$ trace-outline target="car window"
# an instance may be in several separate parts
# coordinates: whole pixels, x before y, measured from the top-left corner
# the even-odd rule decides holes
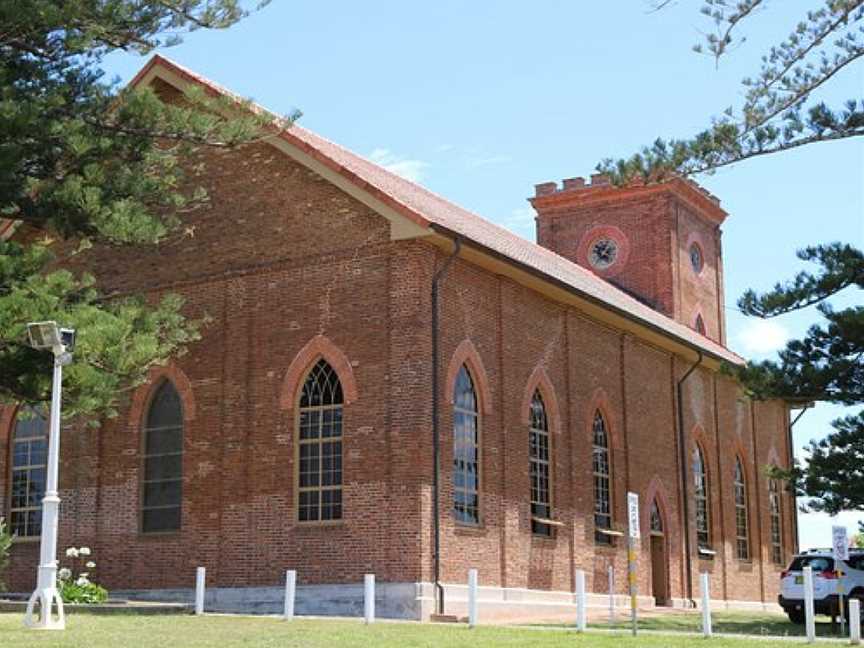
[[[858,555],[851,555],[848,564],[851,568],[858,570],[864,570],[864,554],[860,554]]]
[[[814,572],[832,571],[834,568],[834,562],[833,558],[821,556],[798,556],[793,561],[789,568],[790,571],[801,571],[806,566],[810,566]]]

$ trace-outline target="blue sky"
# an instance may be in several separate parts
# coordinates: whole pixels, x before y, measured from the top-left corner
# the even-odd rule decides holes
[[[418,181],[450,199],[533,240],[533,214],[526,201],[536,183],[591,173],[599,159],[626,155],[659,136],[685,136],[705,127],[710,117],[741,101],[740,79],[753,73],[766,45],[782,39],[814,1],[786,0],[755,16],[745,29],[749,39],[715,67],[713,60],[690,50],[710,27],[694,2],[679,2],[657,13],[643,0],[594,3],[565,1],[434,2],[414,3],[379,0],[361,3],[327,0],[275,0],[270,6],[225,32],[197,32],[162,53],[281,114],[300,107],[303,126]],[[745,318],[734,309],[737,297],[747,288],[765,289],[803,268],[793,252],[810,243],[844,240],[864,247],[864,146],[850,139],[742,163],[698,180],[721,199],[730,216],[724,227],[725,284],[730,346],[750,358],[769,357],[786,338],[800,334],[816,319],[813,310],[766,322]],[[823,435],[842,408],[821,405],[806,414],[795,428],[796,446]],[[825,516],[802,516],[802,546],[829,546],[831,521]],[[864,78],[859,65],[836,76],[825,99],[859,97]],[[140,56],[114,55],[107,61],[106,70],[126,81],[144,64]],[[834,300],[837,305],[861,300],[860,291],[849,291]],[[863,515],[847,514],[840,519],[850,526]]]

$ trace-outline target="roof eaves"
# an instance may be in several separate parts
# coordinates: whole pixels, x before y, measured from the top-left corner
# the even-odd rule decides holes
[[[627,309],[621,308],[574,286],[537,268],[480,243],[472,239],[466,239],[465,235],[441,225],[434,223],[430,227],[440,234],[453,238],[459,238],[464,246],[472,247],[515,266],[528,273],[554,285],[578,297],[610,311],[624,318],[634,322],[664,337],[671,338],[680,345],[702,354],[716,361],[742,365],[746,362],[743,358],[731,351],[724,348],[725,354],[721,354],[706,345],[700,345],[679,335],[640,317]]]

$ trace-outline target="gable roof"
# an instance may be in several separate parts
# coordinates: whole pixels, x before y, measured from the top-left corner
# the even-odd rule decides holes
[[[278,129],[277,136],[298,148],[420,227],[436,232],[460,237],[463,243],[482,249],[587,299],[716,359],[742,365],[745,361],[732,351],[640,302],[588,270],[548,249],[527,240],[362,157],[298,125],[287,127]],[[237,95],[188,69],[160,55],[154,55],[130,83],[134,86],[142,82],[156,66],[200,86],[208,93],[241,99]],[[260,113],[273,116],[275,125],[279,123],[279,118],[262,107],[253,104],[253,108]]]

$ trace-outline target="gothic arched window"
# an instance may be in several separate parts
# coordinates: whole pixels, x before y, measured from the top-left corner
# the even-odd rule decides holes
[[[297,444],[299,464],[298,474],[298,519],[302,522],[329,521],[342,519],[343,392],[341,384],[337,374],[325,360],[321,359],[311,369],[302,388],[299,405]]]
[[[779,487],[776,479],[770,479],[768,484],[769,498],[770,528],[772,552],[772,559],[775,564],[780,565],[784,564],[783,557],[781,515],[781,503]]]
[[[141,497],[141,530],[145,533],[178,531],[181,527],[182,492],[183,426],[183,413],[181,399],[173,384],[166,380],[159,385],[149,405],[144,428],[143,461]]]
[[[33,407],[22,407],[17,414],[12,436],[9,523],[9,532],[20,537],[40,536],[41,531],[42,500],[45,493],[48,445],[48,421],[41,410]]]
[[[538,389],[533,396],[530,407],[529,450],[529,468],[531,495],[531,522],[532,532],[539,535],[550,536],[552,532],[552,526],[539,520],[552,518],[551,495],[551,446],[547,415],[544,402]]]
[[[744,472],[740,458],[736,457],[733,479],[735,506],[736,532],[736,544],[737,556],[739,560],[750,560],[750,548],[748,522],[747,492]]]
[[[612,530],[611,483],[611,471],[608,434],[606,422],[601,412],[597,410],[594,416],[592,427],[593,443],[592,462],[593,474],[594,500],[595,541],[600,544],[611,544],[612,535],[602,532]]]
[[[455,517],[458,522],[477,525],[480,521],[480,503],[479,499],[480,483],[480,454],[479,419],[476,392],[472,378],[466,366],[462,364],[457,375],[454,387],[453,436],[453,477],[454,499],[453,508]]]
[[[662,517],[656,499],[652,501],[650,512],[650,533],[653,535],[663,535],[664,531]]]
[[[693,469],[696,523],[697,544],[699,549],[710,550],[711,546],[709,507],[709,484],[702,448],[697,444],[693,452]]]

